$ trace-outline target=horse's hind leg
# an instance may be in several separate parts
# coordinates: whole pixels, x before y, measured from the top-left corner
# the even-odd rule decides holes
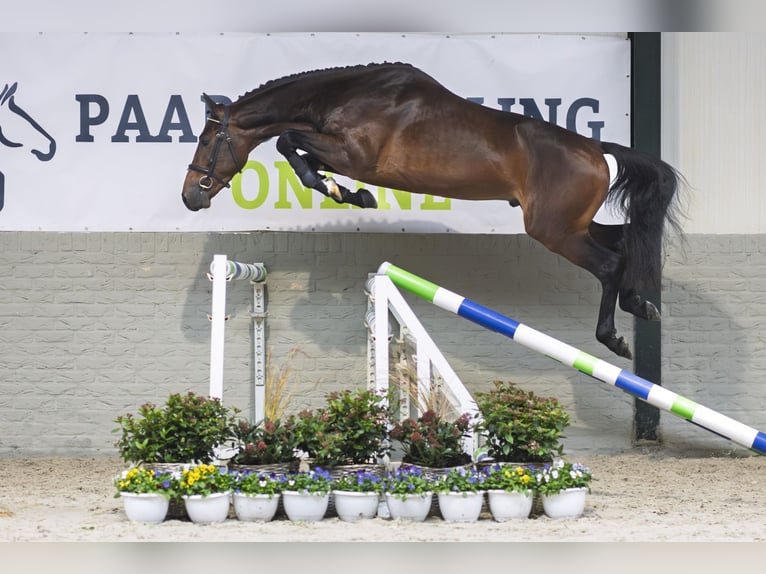
[[[642,297],[634,286],[623,284],[623,275],[621,274],[619,281],[620,286],[619,293],[619,305],[621,309],[641,319],[650,320],[660,320],[660,313],[655,305]],[[589,228],[590,235],[600,244],[624,257],[624,231],[627,224],[617,225],[604,225],[592,221]]]
[[[323,150],[317,142],[329,140],[329,136],[314,133],[295,130],[287,130],[278,137],[276,145],[277,149],[286,158],[304,186],[314,189],[340,203],[348,203],[364,208],[377,208],[377,202],[372,194],[368,190],[362,189],[353,192],[338,184],[331,178],[322,178],[318,172],[318,168],[324,164],[322,157]],[[297,149],[302,149],[309,153],[299,154]]]
[[[550,250],[563,256],[573,263],[592,273],[601,283],[602,291],[595,338],[616,354],[632,360],[632,354],[626,340],[621,336],[617,336],[615,325],[615,309],[620,288],[620,279],[622,275],[622,256],[598,242],[586,231],[576,233],[564,234],[554,231],[555,227],[547,227],[544,231],[527,226],[527,233],[542,243]]]

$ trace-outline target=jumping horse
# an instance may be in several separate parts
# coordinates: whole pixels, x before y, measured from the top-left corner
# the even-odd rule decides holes
[[[632,358],[626,339],[617,335],[614,318],[617,301],[623,310],[645,320],[659,320],[658,308],[639,293],[642,288],[658,288],[661,278],[660,255],[666,223],[678,226],[674,214],[680,175],[670,166],[656,157],[613,143],[596,141],[541,120],[485,107],[454,94],[424,72],[408,64],[388,63],[309,71],[270,81],[229,104],[219,104],[203,94],[210,113],[183,184],[182,200],[193,211],[209,207],[212,199],[244,166],[251,150],[272,137],[303,185],[339,201],[370,209],[378,206],[374,197],[366,188],[352,192],[319,172],[328,171],[373,185],[405,191],[468,200],[506,200],[513,206],[521,206],[526,233],[551,250],[593,274],[603,286],[595,338],[621,357]],[[625,209],[626,224],[603,226],[592,219],[606,200]],[[614,156],[618,167],[612,186],[605,153]]]

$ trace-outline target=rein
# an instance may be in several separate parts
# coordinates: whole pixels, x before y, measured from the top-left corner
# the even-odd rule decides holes
[[[230,183],[216,176],[214,172],[221,146],[224,141],[226,142],[229,152],[235,163],[235,166],[240,164],[232,144],[232,140],[228,132],[228,127],[230,111],[230,105],[224,106],[224,115],[221,121],[208,117],[206,120],[220,125],[220,129],[216,134],[215,144],[207,168],[193,164],[189,164],[189,169],[203,174],[198,181],[198,185],[201,190],[207,191],[211,189],[214,180],[229,189]]]

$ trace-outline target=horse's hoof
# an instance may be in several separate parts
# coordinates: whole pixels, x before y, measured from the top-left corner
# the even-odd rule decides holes
[[[366,208],[377,208],[378,205],[376,200],[372,193],[365,189],[361,188],[356,191],[356,193],[361,201],[361,207]]]
[[[612,340],[608,346],[613,352],[619,356],[623,357],[627,359],[632,360],[633,357],[629,346],[624,337],[620,337]]]
[[[658,321],[661,319],[661,315],[659,311],[656,306],[652,303],[646,300],[645,305],[645,315],[647,320],[652,321]]]

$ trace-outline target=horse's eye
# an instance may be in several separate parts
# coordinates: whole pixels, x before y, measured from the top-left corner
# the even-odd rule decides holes
[[[207,139],[200,139],[200,144],[204,146],[207,146],[209,144],[209,140]]]

